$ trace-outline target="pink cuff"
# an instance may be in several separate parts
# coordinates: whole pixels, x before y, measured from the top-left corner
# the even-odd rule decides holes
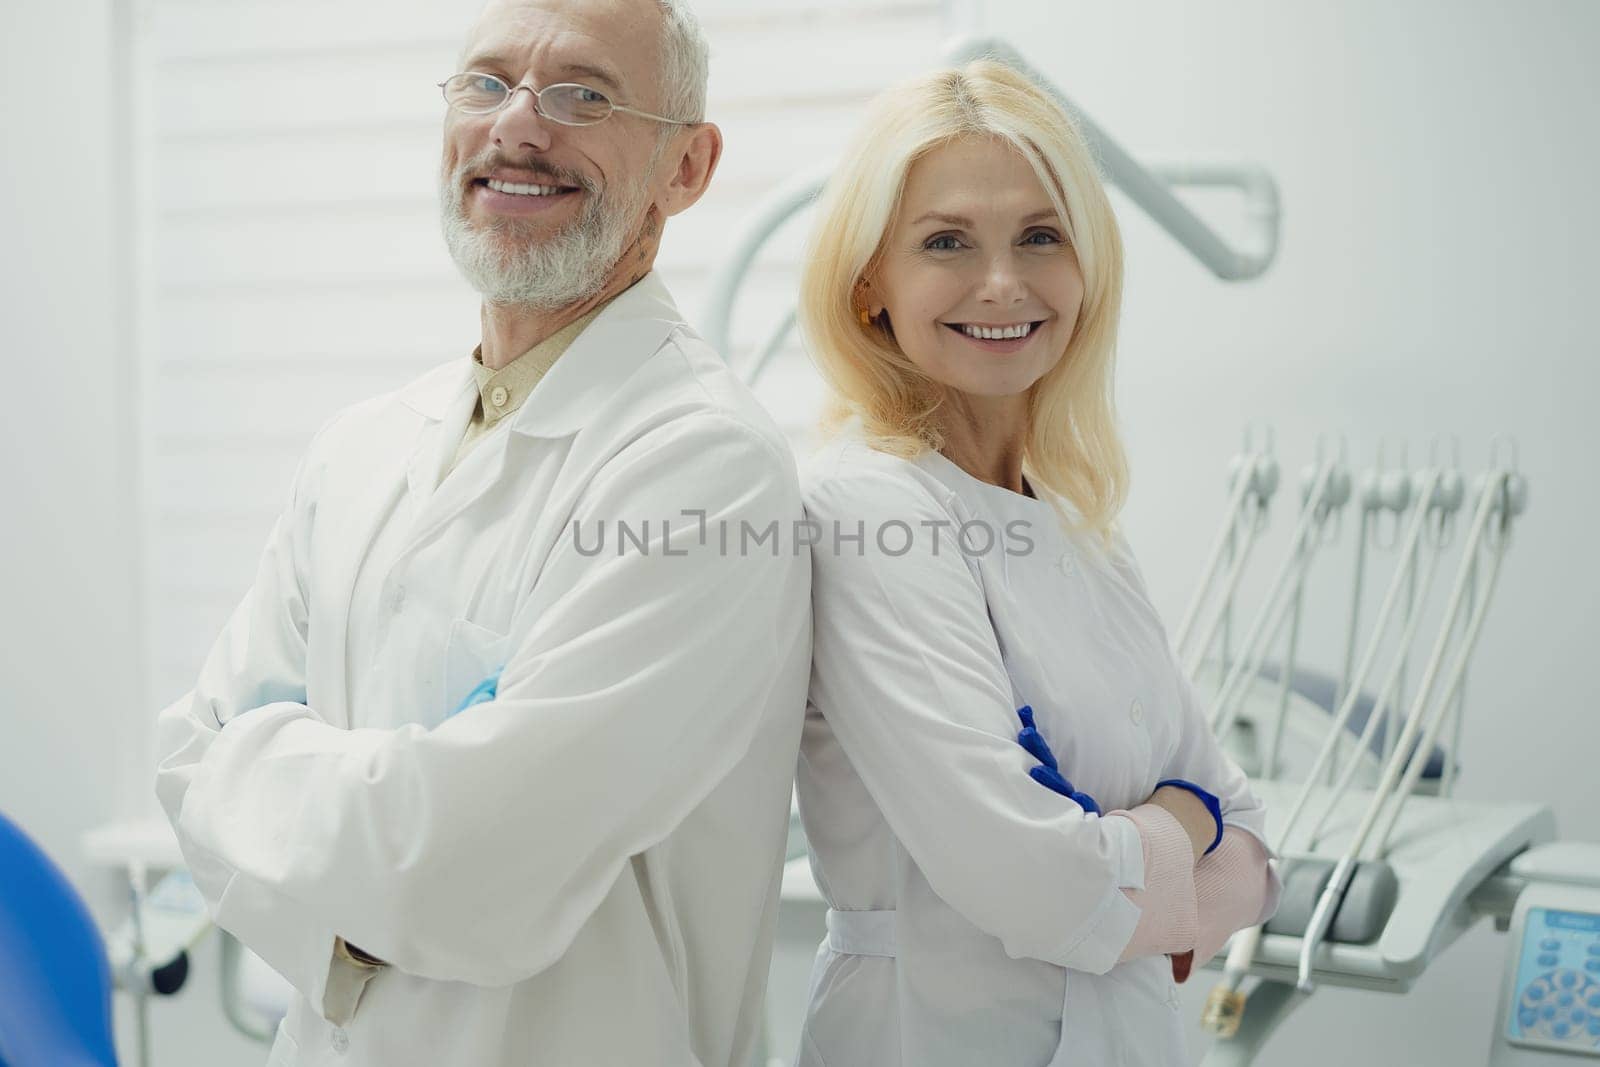
[[[1138,827],[1144,857],[1145,885],[1143,890],[1123,889],[1124,895],[1141,909],[1140,920],[1121,956],[1121,961],[1167,953],[1181,953],[1194,948],[1198,922],[1193,847],[1183,827],[1171,813],[1156,805],[1145,804],[1128,811],[1114,812],[1130,819]]]
[[[1195,967],[1201,967],[1218,952],[1235,931],[1253,926],[1263,921],[1273,894],[1274,876],[1268,864],[1268,856],[1261,842],[1252,834],[1230,826],[1225,828],[1222,841],[1214,851],[1197,862],[1193,872],[1198,918],[1195,940]]]

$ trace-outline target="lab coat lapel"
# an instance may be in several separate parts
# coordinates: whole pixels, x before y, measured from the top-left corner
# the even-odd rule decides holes
[[[475,386],[449,397],[437,410],[439,417],[425,428],[407,465],[407,509],[408,531],[402,557],[465,508],[499,478],[504,460],[504,437],[479,444],[458,469],[450,470],[479,399]],[[467,384],[471,385],[470,369],[467,365]]]
[[[348,630],[354,589],[359,570],[384,520],[397,508],[396,521],[407,520],[407,498],[418,488],[429,491],[428,473],[440,450],[440,430],[471,379],[465,359],[433,370],[399,393],[400,404],[390,408],[385,418],[373,420],[371,431],[363,437],[342,441],[337,461],[329,464],[329,480],[324,490],[329,501],[338,501],[339,526],[322,542],[321,571],[326,577],[323,615],[312,626],[313,635],[325,635],[314,662],[322,667],[312,675],[321,682],[310,696],[328,722],[349,727]]]

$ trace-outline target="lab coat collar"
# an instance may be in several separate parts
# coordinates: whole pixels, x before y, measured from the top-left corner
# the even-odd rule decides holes
[[[560,437],[579,431],[624,382],[684,320],[660,276],[653,270],[606,305],[543,377],[511,420],[511,431],[534,437]],[[400,401],[424,417],[435,422],[445,419],[465,391],[476,387],[469,359],[457,359],[426,374],[400,391]]]
[[[654,270],[614,298],[578,337],[545,375],[512,418],[511,431],[527,436],[554,438],[572,434],[583,428],[629,377],[658,350],[671,332],[685,323],[664,283]]]

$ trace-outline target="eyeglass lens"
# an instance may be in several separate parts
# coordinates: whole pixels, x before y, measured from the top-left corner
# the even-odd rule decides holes
[[[612,102],[598,90],[575,84],[558,84],[547,87],[537,95],[538,110],[553,121],[576,125],[592,124],[608,117],[612,110]],[[487,113],[497,110],[504,105],[512,90],[502,79],[491,75],[467,72],[453,76],[445,83],[445,97],[450,106],[467,113]]]

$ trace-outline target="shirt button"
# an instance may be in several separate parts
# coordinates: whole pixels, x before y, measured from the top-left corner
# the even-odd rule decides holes
[[[331,1045],[335,1052],[342,1054],[348,1050],[349,1044],[349,1039],[347,1033],[343,1027],[334,1027],[331,1033],[330,1040]]]
[[[1130,717],[1135,724],[1142,724],[1144,720],[1144,712],[1142,704],[1139,700],[1135,699],[1132,704],[1130,711]]]
[[[509,398],[509,394],[507,390],[504,386],[496,386],[491,390],[490,397],[492,405],[498,408],[504,406]]]
[[[1070,552],[1064,552],[1059,558],[1058,563],[1058,567],[1062,574],[1069,577],[1073,572],[1074,568],[1074,561]]]
[[[397,614],[402,611],[405,603],[406,595],[405,587],[401,586],[394,591],[392,602],[392,611]]]

